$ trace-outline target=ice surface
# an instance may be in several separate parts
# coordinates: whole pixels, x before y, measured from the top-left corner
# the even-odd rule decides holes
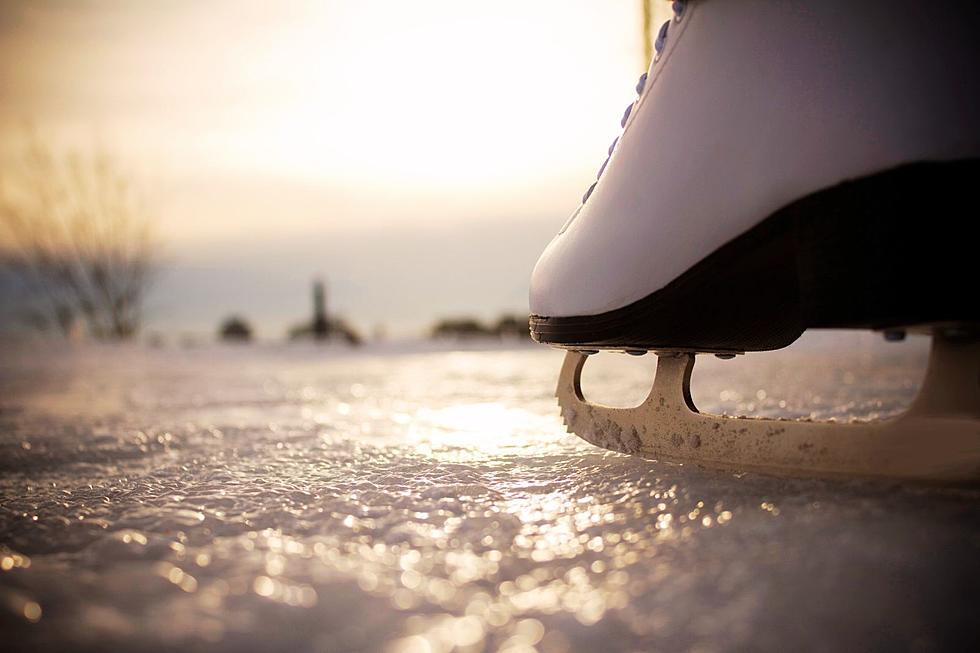
[[[369,349],[352,353],[311,347],[208,347],[195,350],[45,346],[0,350],[0,633],[3,650],[451,651],[560,651],[906,650],[968,649],[978,634],[980,491],[857,481],[791,480],[650,462],[597,449],[563,431],[553,395],[561,354],[538,347],[463,352]],[[822,344],[732,361],[698,360],[694,399],[709,412],[824,416],[892,414],[912,397],[924,362],[923,348],[899,346],[893,354],[871,356],[863,344],[853,355],[828,358]],[[600,361],[586,388],[627,401],[646,392],[644,373],[604,368]]]

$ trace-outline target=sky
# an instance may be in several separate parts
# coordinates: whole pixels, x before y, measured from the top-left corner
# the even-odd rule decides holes
[[[644,71],[641,0],[521,1],[314,2],[45,0],[30,2],[0,2],[0,159],[11,166],[28,122],[53,147],[80,150],[107,149],[143,190],[160,235],[164,264],[147,303],[148,328],[166,333],[211,333],[230,312],[246,316],[264,337],[277,338],[310,312],[309,286],[316,276],[327,280],[329,306],[367,333],[382,325],[389,334],[419,334],[438,317],[470,314],[489,319],[503,312],[527,313],[527,283],[535,260],[593,180],[626,105],[633,100],[635,79]],[[655,3],[658,16],[666,16],[670,3]]]

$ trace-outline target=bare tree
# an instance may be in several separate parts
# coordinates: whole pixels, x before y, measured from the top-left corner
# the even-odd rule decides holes
[[[158,263],[159,248],[146,207],[130,181],[103,150],[90,155],[56,152],[30,131],[20,158],[0,172],[0,243],[6,244],[8,263],[28,286],[33,299],[32,322],[54,324],[66,335],[76,320],[83,320],[91,336],[103,339],[121,339],[133,336],[140,327],[144,297]]]

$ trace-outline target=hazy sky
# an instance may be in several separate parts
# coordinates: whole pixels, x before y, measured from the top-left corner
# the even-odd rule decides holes
[[[168,330],[211,331],[223,315],[235,311],[253,319],[263,336],[276,337],[308,312],[308,283],[317,274],[328,278],[331,305],[365,330],[382,322],[395,334],[420,329],[438,315],[526,310],[526,285],[536,256],[578,202],[617,133],[621,110],[633,99],[635,78],[643,71],[640,0],[545,1],[289,2],[92,1],[24,2],[0,2],[0,154],[7,162],[27,119],[49,140],[85,149],[101,142],[134,172],[152,203],[167,247],[167,266],[150,300],[151,327]]]

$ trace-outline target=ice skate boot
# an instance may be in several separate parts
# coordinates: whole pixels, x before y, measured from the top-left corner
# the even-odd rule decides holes
[[[658,33],[655,57],[622,121],[623,130],[581,204],[543,253],[533,272],[530,292],[531,332],[536,341],[569,349],[559,380],[558,397],[569,429],[594,442],[648,457],[717,466],[810,474],[852,474],[947,480],[980,480],[980,309],[975,224],[980,213],[980,38],[980,12],[973,3],[925,3],[917,1],[693,0],[673,3],[674,16]],[[920,395],[906,413],[893,419],[852,424],[716,417],[699,413],[690,399],[689,384],[695,353],[731,354],[781,348],[793,342],[806,328],[922,329],[934,335],[930,365]],[[614,409],[585,402],[578,382],[587,353],[607,349],[658,353],[658,374],[648,400],[636,409]]]

